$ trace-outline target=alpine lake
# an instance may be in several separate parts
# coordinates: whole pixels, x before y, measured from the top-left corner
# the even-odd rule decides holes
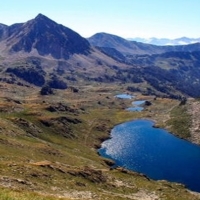
[[[99,154],[104,157],[111,159],[116,163],[113,167],[120,166],[130,170],[144,174],[150,178],[156,180],[166,180],[172,182],[182,183],[188,188],[194,191],[200,192],[200,146],[191,143],[185,140],[176,137],[163,129],[157,128],[154,127],[154,121],[143,119],[139,119],[120,124],[114,127],[111,132],[111,138],[103,142],[99,150]],[[133,107],[126,110],[133,111],[142,111],[143,107],[141,106],[146,102],[142,100],[133,102]]]

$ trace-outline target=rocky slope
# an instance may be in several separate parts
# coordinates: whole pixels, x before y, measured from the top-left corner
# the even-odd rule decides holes
[[[200,85],[199,74],[198,70],[200,61],[198,51],[200,48],[200,43],[189,45],[179,46],[163,47],[128,41],[120,37],[104,33],[97,34],[88,39],[93,46],[91,46],[87,40],[74,31],[55,22],[42,14],[38,14],[35,18],[24,23],[15,24],[8,26],[1,24],[0,29],[0,81],[12,84],[25,85],[27,86],[34,85],[41,87],[47,85],[56,89],[66,89],[68,84],[73,84],[73,82],[110,83],[125,83],[130,85],[129,89],[139,91],[146,94],[175,98],[181,98],[181,96],[191,97],[198,97],[200,93],[198,89]]]
[[[200,145],[200,111],[199,113],[200,109],[200,102],[198,101],[194,101],[194,99],[190,99],[188,105],[189,105],[188,108],[188,113],[190,114],[191,118],[191,122],[190,131],[191,137],[189,138],[191,142],[195,143],[199,145]]]
[[[17,24],[1,28],[0,39],[7,48],[3,49],[3,51],[7,51],[10,53],[21,52],[19,51],[30,53],[35,50],[37,51],[39,55],[44,56],[50,55],[54,58],[58,59],[62,58],[67,59],[72,54],[87,54],[90,50],[90,46],[87,40],[81,37],[80,35],[68,28],[56,23],[40,13],[36,18],[29,21],[25,23]]]

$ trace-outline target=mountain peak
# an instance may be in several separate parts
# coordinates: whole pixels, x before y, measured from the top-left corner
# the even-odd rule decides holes
[[[22,51],[30,53],[33,50],[37,50],[39,55],[44,56],[50,55],[57,59],[68,59],[70,54],[85,54],[89,53],[90,49],[90,45],[88,41],[84,38],[82,38],[79,34],[72,30],[62,25],[58,24],[54,21],[42,14],[38,14],[34,19],[28,21],[20,26],[11,27],[13,31],[6,31],[12,34],[10,34],[5,37],[6,41],[9,43],[11,52],[17,52]],[[3,34],[0,27],[0,41]]]
[[[37,19],[50,19],[44,15],[40,13],[34,18]]]
[[[50,22],[53,23],[51,22],[55,23],[57,22],[55,22],[49,18],[44,15],[40,13],[31,21],[33,21],[37,23],[41,23],[45,24]]]

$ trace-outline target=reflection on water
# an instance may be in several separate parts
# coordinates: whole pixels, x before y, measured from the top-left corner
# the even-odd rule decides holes
[[[135,121],[128,122],[115,126],[112,130],[111,135],[111,139],[107,140],[101,144],[102,146],[99,152],[102,156],[113,159],[117,165],[125,167],[131,170],[143,173],[153,179],[160,180],[164,179],[170,181],[182,183],[192,190],[200,192],[200,147],[196,145],[176,137],[164,130],[163,129],[153,128],[153,122],[148,120],[133,120]]]

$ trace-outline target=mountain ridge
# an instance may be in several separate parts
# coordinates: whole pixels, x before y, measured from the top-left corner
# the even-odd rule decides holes
[[[133,41],[129,41],[123,38],[112,34],[106,33],[96,33],[96,34],[92,36],[89,38],[87,38],[91,45],[101,47],[106,47],[113,48],[124,54],[144,54],[151,53],[149,52],[152,51],[147,49],[150,48],[154,46],[152,45],[145,45],[145,43],[143,48],[143,44],[138,42]],[[148,48],[146,47],[148,46]]]
[[[66,59],[72,54],[77,53],[87,54],[90,50],[90,45],[88,41],[84,38],[74,31],[55,22],[42,14],[38,14],[35,18],[24,23],[16,24],[3,28],[1,40],[2,42],[3,40],[8,48],[7,52],[12,53],[23,51],[29,53],[33,50],[37,50],[38,54],[42,56],[49,55],[49,54],[53,57],[57,59],[63,58]]]
[[[156,54],[163,53],[171,51],[187,51],[191,52],[192,51],[196,51],[200,50],[200,43],[191,44],[187,45],[167,46],[159,46],[151,44],[146,44],[141,42],[131,41],[125,39],[118,36],[107,33],[97,33],[94,35],[87,39],[89,41],[91,45],[95,46],[102,47],[114,48],[120,52],[125,55],[140,54]]]
[[[198,73],[195,73],[199,66],[199,58],[192,52],[200,52],[200,43],[178,46],[159,46],[130,41],[115,35],[104,33],[95,34],[95,37],[85,39],[74,31],[55,22],[42,14],[38,14],[35,18],[24,23],[20,23],[9,26],[2,26],[3,32],[0,43],[0,54],[1,52],[0,63],[1,68],[0,81],[20,85],[32,84],[39,87],[46,85],[52,86],[57,89],[62,89],[66,88],[68,83],[71,84],[84,82],[97,83],[119,83],[132,85],[131,87],[144,94],[150,94],[174,98],[180,98],[180,95],[196,97],[200,96],[200,91],[191,92],[196,87],[200,87],[200,81],[198,78]],[[175,77],[176,83],[173,79],[173,72],[179,75]],[[167,77],[162,77],[164,73]],[[90,39],[94,39],[92,43]]]

